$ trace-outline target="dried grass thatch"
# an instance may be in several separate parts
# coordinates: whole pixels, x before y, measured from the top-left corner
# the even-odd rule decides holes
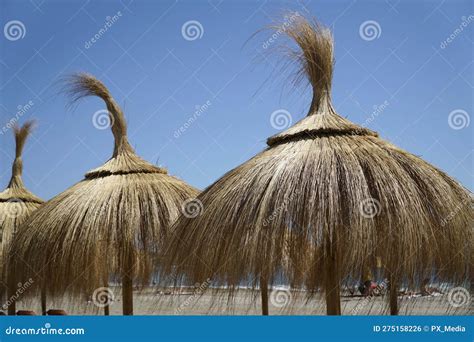
[[[122,284],[131,290],[132,282],[145,284],[149,282],[154,266],[150,256],[156,253],[160,247],[170,225],[177,217],[184,201],[197,195],[197,190],[178,179],[167,174],[165,169],[154,166],[137,156],[127,140],[126,123],[123,113],[103,84],[92,76],[80,73],[70,78],[67,88],[74,102],[86,96],[98,96],[106,103],[110,117],[111,127],[115,140],[113,157],[102,166],[87,173],[85,179],[50,200],[22,226],[27,234],[19,235],[12,249],[26,261],[17,265],[18,273],[25,277],[31,276],[32,270],[41,271],[45,274],[48,290],[54,294],[67,290],[72,293],[93,294],[94,289],[107,285],[109,277],[121,278]],[[124,313],[130,314],[131,297],[131,292],[130,297],[124,299]]]
[[[326,290],[328,313],[339,314],[339,283],[348,278],[359,279],[366,265],[374,263],[376,255],[381,258],[392,281],[418,281],[435,269],[440,279],[454,280],[466,277],[473,248],[473,212],[469,192],[446,174],[428,163],[380,138],[377,133],[353,123],[337,114],[331,103],[330,90],[333,61],[331,35],[327,30],[299,16],[284,32],[298,44],[301,52],[292,52],[300,66],[298,75],[305,74],[312,86],[314,97],[307,116],[287,130],[268,139],[268,148],[245,163],[230,171],[200,194],[198,198],[203,204],[203,214],[195,218],[180,217],[174,227],[164,258],[165,274],[177,273],[177,283],[200,283],[212,277],[212,284],[234,288],[244,283],[266,290],[266,284],[277,284],[283,277],[293,288],[303,288],[311,292],[322,288]]]
[[[0,236],[1,240],[0,251],[0,272],[2,279],[2,288],[6,288],[9,281],[12,285],[16,284],[14,277],[13,270],[8,268],[8,252],[10,245],[22,222],[34,211],[40,207],[43,201],[26,189],[22,179],[23,164],[22,157],[22,153],[26,140],[32,129],[33,125],[33,121],[28,121],[22,127],[14,126],[14,133],[16,146],[15,153],[15,158],[12,167],[12,173],[10,181],[6,189],[0,193]],[[15,307],[12,302],[9,309],[10,313],[15,313]],[[13,258],[17,257],[13,254]]]

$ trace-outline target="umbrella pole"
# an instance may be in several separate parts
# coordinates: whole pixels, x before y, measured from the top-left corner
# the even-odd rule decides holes
[[[326,303],[327,307],[327,315],[341,315],[340,294],[339,271],[338,266],[337,254],[335,249],[328,239],[327,245],[328,251],[325,264],[326,269],[325,271],[326,275],[325,280]],[[337,245],[337,239],[336,241],[336,247]]]
[[[42,287],[41,290],[41,295],[40,293],[41,299],[41,307],[42,315],[47,315],[47,307],[46,309],[47,304],[46,291],[45,287]]]
[[[104,253],[104,257],[103,257],[106,268],[107,271],[105,272],[103,281],[104,283],[104,287],[107,289],[109,289],[109,285],[108,281],[109,279],[108,272],[109,266],[108,264],[107,253]],[[104,314],[105,316],[109,316],[110,315],[110,311],[109,306],[110,305],[108,296],[107,295],[105,300],[106,300],[104,308]],[[104,245],[104,250],[108,250],[107,249],[106,245]],[[107,243],[105,242],[107,241],[100,241],[105,244]]]
[[[104,314],[105,316],[109,316],[110,312],[109,310],[109,306],[108,299],[105,300],[108,301],[104,304],[106,304],[104,307]]]
[[[108,297],[107,295],[105,300],[106,300],[104,308],[104,314],[105,316],[109,316],[110,312],[109,307],[110,303],[109,302]],[[109,287],[108,280],[108,276],[104,276],[104,286],[107,290]]]
[[[123,315],[133,315],[133,285],[131,276],[127,275],[124,275],[122,281],[122,287],[123,311]]]
[[[8,288],[6,283],[3,283],[1,287],[1,302],[4,303],[7,301],[7,288]],[[2,278],[5,279],[5,277]]]
[[[123,310],[123,315],[133,315],[133,266],[132,259],[128,258],[125,266],[123,271],[122,280],[122,288]]]
[[[261,298],[262,304],[261,302],[262,308],[262,315],[266,316],[269,315],[268,295],[268,282],[266,277],[262,275],[260,277],[260,286]]]
[[[398,286],[397,282],[393,276],[392,276],[389,281],[390,287],[389,297],[390,307],[390,314],[393,315],[398,315]]]
[[[16,315],[16,288],[15,279],[16,277],[14,269],[13,263],[9,264],[10,270],[7,277],[7,300],[8,306],[7,311],[8,315]]]

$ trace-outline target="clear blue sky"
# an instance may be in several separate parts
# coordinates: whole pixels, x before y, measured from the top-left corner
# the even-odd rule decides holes
[[[336,66],[333,84],[333,101],[338,112],[359,124],[366,122],[384,138],[419,156],[450,174],[468,188],[473,189],[473,123],[467,124],[473,113],[473,42],[474,22],[472,1],[304,1],[299,4],[294,1],[99,1],[24,1],[2,0],[0,7],[1,29],[14,19],[21,22],[20,32],[4,32],[0,39],[0,112],[1,126],[15,116],[18,106],[33,103],[19,121],[35,117],[39,124],[24,153],[25,183],[37,195],[49,199],[82,179],[85,172],[105,162],[111,156],[113,140],[110,131],[95,129],[92,115],[105,107],[101,101],[93,99],[82,101],[74,112],[65,111],[65,97],[58,94],[54,83],[58,76],[78,71],[86,71],[103,80],[125,112],[129,125],[129,137],[138,154],[150,161],[169,168],[169,172],[202,189],[264,148],[266,138],[278,132],[271,124],[270,115],[278,109],[288,110],[294,123],[305,115],[310,102],[310,91],[306,88],[291,89],[285,76],[274,70],[279,58],[267,54],[263,46],[271,33],[262,33],[245,45],[247,39],[287,8],[315,16],[334,30]],[[14,145],[10,130],[0,136],[0,185],[5,187],[9,178]],[[198,39],[186,40],[182,33],[182,25],[191,20],[199,22],[202,27]],[[175,132],[191,118],[197,107],[209,102],[210,106],[177,138]],[[85,44],[105,26],[107,16],[111,17],[120,11],[121,15],[88,49]],[[375,36],[360,34],[361,24],[375,20]],[[374,105],[386,107],[374,117]],[[448,121],[452,111],[459,120]]]

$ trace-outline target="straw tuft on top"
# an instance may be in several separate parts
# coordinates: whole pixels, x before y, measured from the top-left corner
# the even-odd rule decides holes
[[[157,167],[138,157],[129,143],[127,136],[127,126],[125,117],[120,107],[114,100],[106,86],[100,81],[93,76],[85,73],[78,73],[70,76],[65,79],[65,83],[64,92],[69,96],[70,100],[69,107],[85,97],[92,96],[96,96],[102,99],[106,104],[110,120],[110,124],[114,139],[114,151],[111,159],[101,167],[90,171],[86,174],[86,178],[90,178],[101,177],[114,174],[147,173],[168,173],[165,169]]]
[[[17,124],[13,127],[16,145],[15,150],[15,159],[12,166],[12,176],[10,184],[11,186],[15,186],[18,182],[22,182],[21,178],[23,169],[21,155],[27,138],[30,134],[34,123],[33,121],[28,121],[20,128]]]
[[[294,23],[282,31],[299,46],[300,51],[290,50],[289,56],[296,61],[299,66],[297,73],[297,80],[306,76],[313,88],[313,100],[308,115],[313,115],[323,110],[328,110],[330,106],[330,95],[334,62],[333,53],[333,39],[330,30],[326,28],[316,21],[312,23],[300,15],[296,13],[288,17],[294,18]]]
[[[14,129],[15,143],[16,143],[15,154],[16,158],[22,157],[21,156],[27,137],[30,135],[35,123],[33,120],[29,120],[31,121],[28,121],[22,126],[15,125],[13,128]]]
[[[75,103],[84,97],[93,96],[100,97],[105,103],[110,116],[111,128],[115,139],[114,156],[115,156],[131,149],[127,139],[127,128],[125,118],[121,109],[112,97],[105,85],[93,76],[85,73],[78,73],[70,76],[67,80],[65,92],[69,95],[71,100],[70,105]]]
[[[330,30],[314,20],[310,21],[297,13],[293,13],[284,17],[292,19],[291,24],[277,24],[270,26],[280,31],[297,44],[299,50],[294,50],[286,46],[282,46],[291,60],[296,62],[297,68],[295,78],[295,84],[299,83],[302,79],[307,78],[312,87],[313,93],[312,101],[306,117],[288,129],[269,138],[267,143],[271,146],[293,140],[312,139],[316,136],[331,135],[360,135],[379,136],[376,132],[355,124],[337,114],[331,102],[331,88],[334,62],[333,53],[333,38]],[[284,31],[280,27],[285,27]]]
[[[25,188],[22,178],[23,167],[22,154],[27,137],[30,135],[35,123],[32,121],[27,121],[22,127],[15,125],[13,129],[15,140],[15,158],[12,164],[12,173],[11,178],[7,187],[4,191],[0,193],[0,201],[8,201],[12,199],[29,202],[40,203],[44,202]]]

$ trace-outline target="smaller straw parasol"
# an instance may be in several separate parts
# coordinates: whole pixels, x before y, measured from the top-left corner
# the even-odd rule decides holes
[[[90,74],[76,74],[68,79],[66,89],[73,103],[87,96],[96,96],[102,99],[107,107],[115,143],[112,157],[103,165],[86,173],[85,179],[50,200],[24,224],[26,234],[19,235],[11,249],[27,262],[16,265],[22,277],[29,277],[32,269],[43,269],[49,292],[62,293],[66,290],[73,294],[97,295],[100,305],[103,298],[110,295],[111,289],[105,289],[110,278],[120,279],[122,284],[123,313],[127,315],[133,314],[133,283],[148,285],[155,268],[153,255],[157,254],[170,226],[178,216],[184,202],[197,195],[197,190],[167,173],[165,169],[153,165],[139,157],[128,142],[127,127],[124,115],[104,84]]]
[[[43,201],[28,190],[25,186],[22,179],[23,164],[22,157],[22,152],[27,138],[30,134],[34,124],[34,121],[28,121],[21,128],[16,124],[13,128],[16,146],[15,151],[15,158],[12,167],[12,173],[10,181],[6,189],[0,193],[0,235],[1,239],[0,254],[0,263],[2,279],[7,288],[7,302],[9,302],[8,309],[9,314],[14,315],[16,311],[15,299],[13,295],[16,290],[15,270],[14,267],[10,267],[8,262],[9,258],[8,253],[11,242],[15,237],[22,222],[34,211],[40,207]],[[14,253],[11,257],[15,258]]]

